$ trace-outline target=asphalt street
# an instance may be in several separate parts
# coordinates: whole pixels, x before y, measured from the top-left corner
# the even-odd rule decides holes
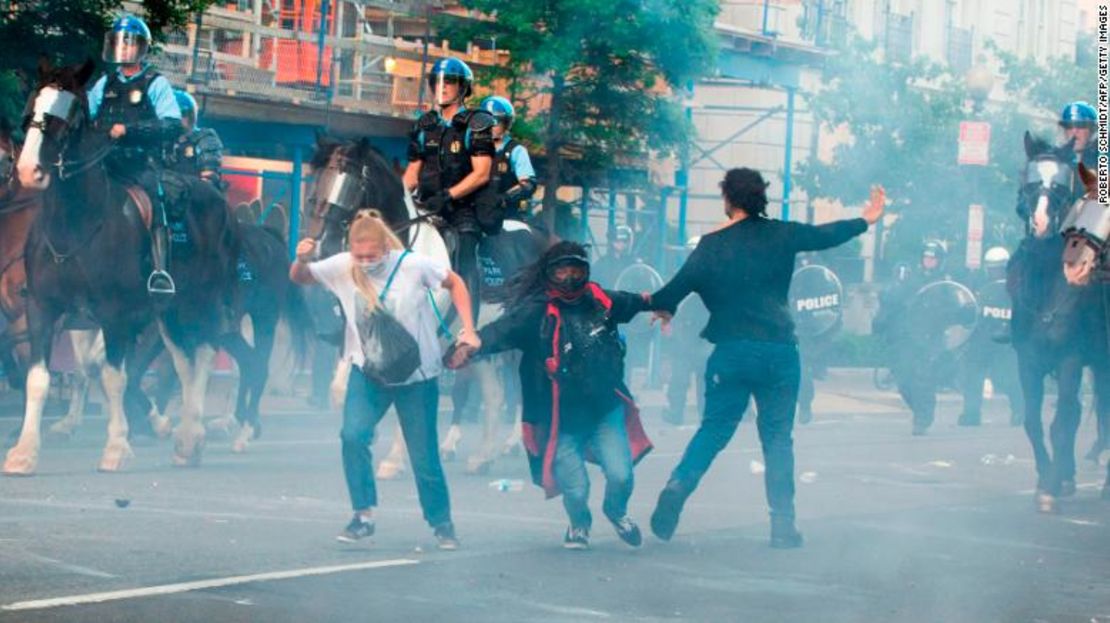
[[[909,416],[893,393],[877,391],[861,372],[834,371],[818,387],[815,423],[796,429],[799,527],[807,538],[803,550],[770,550],[761,460],[753,424],[747,420],[690,501],[674,540],[665,544],[648,535],[639,551],[621,544],[597,511],[592,550],[572,553],[560,547],[566,521],[559,501],[545,501],[538,487],[501,491],[489,485],[494,479],[527,479],[523,457],[503,457],[488,476],[466,475],[462,460],[447,465],[460,551],[439,552],[419,510],[410,473],[380,485],[381,505],[374,542],[345,547],[333,539],[350,515],[339,459],[338,414],[307,410],[297,399],[266,402],[265,436],[244,455],[232,454],[229,440],[213,434],[200,469],[174,469],[168,440],[135,446],[136,458],[124,474],[96,473],[105,420],[91,416],[72,440],[47,439],[35,477],[0,479],[0,621],[697,621],[1110,622],[1110,503],[1098,499],[1105,468],[1081,462],[1078,493],[1054,515],[1036,514],[1033,505],[1034,464],[1022,430],[1010,427],[1004,399],[988,400],[983,427],[957,428],[958,397],[944,396],[931,435],[911,438]],[[655,498],[693,430],[692,425],[674,428],[659,421],[659,393],[642,392],[648,427],[657,449],[638,466],[631,513],[646,529]],[[463,457],[477,445],[480,428],[470,423],[461,447]],[[387,417],[374,448],[380,457],[395,429]],[[1093,440],[1094,424],[1085,420],[1079,440],[1080,456]],[[593,470],[595,509],[600,509],[600,474]],[[227,404],[217,388],[210,407],[216,412]],[[15,425],[14,417],[0,418],[0,433]]]

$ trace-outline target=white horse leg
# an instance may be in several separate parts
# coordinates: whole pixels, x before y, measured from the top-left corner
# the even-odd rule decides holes
[[[376,474],[378,479],[387,480],[395,479],[405,472],[407,460],[407,448],[400,425],[399,418],[394,429],[393,441],[387,455],[379,464]]]
[[[36,470],[41,441],[40,427],[43,409],[47,399],[50,386],[50,373],[45,361],[39,360],[29,368],[26,380],[26,404],[23,425],[18,443],[8,451],[3,469],[5,474],[14,475],[32,475]]]
[[[481,390],[483,422],[483,434],[480,451],[469,458],[467,468],[468,473],[482,474],[487,472],[498,456],[497,437],[501,412],[505,402],[505,392],[499,378],[499,368],[502,362],[500,355],[481,359],[474,363],[475,378]]]
[[[102,331],[70,331],[69,336],[77,367],[77,377],[66,416],[51,426],[49,432],[70,437],[82,422],[92,378],[105,361],[105,350]]]
[[[101,380],[109,410],[108,433],[108,438],[98,470],[108,472],[114,472],[125,468],[126,464],[134,455],[127,439],[128,431],[128,425],[123,406],[123,397],[127,382],[126,372],[122,368],[118,368],[106,362],[101,369]]]
[[[213,349],[208,346],[201,346],[197,348],[192,361],[168,337],[163,329],[163,337],[173,360],[182,384],[182,397],[181,420],[174,432],[174,464],[180,466],[199,466],[205,441],[205,431],[202,420],[207,378],[214,355]]]

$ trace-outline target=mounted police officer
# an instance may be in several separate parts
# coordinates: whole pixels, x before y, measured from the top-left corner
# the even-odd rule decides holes
[[[223,191],[220,169],[222,163],[223,145],[217,133],[212,128],[201,128],[198,124],[198,104],[191,94],[183,90],[175,89],[174,94],[181,111],[183,131],[173,145],[171,156],[171,169],[186,176],[199,178],[211,184],[218,190]]]
[[[498,191],[506,218],[527,220],[530,215],[529,201],[536,189],[536,174],[526,147],[513,139],[509,133],[515,118],[515,109],[509,100],[500,96],[489,96],[481,102],[480,109],[490,113],[497,122],[492,131],[496,149],[495,170],[498,181]]]
[[[976,297],[980,304],[978,321],[963,357],[963,410],[957,423],[962,426],[980,426],[984,379],[989,377],[995,389],[1008,395],[1011,416],[1011,425],[1020,425],[1023,419],[1022,395],[1018,378],[1016,353],[1009,345],[1010,325],[1012,305],[1006,286],[1006,267],[1011,256],[1004,247],[993,247],[986,252],[983,262],[983,282],[976,292]]]
[[[484,110],[467,110],[463,104],[472,91],[473,72],[462,60],[450,57],[436,61],[427,77],[435,106],[419,118],[410,137],[407,166],[403,179],[406,189],[414,193],[424,211],[441,216],[446,226],[443,232],[451,250],[452,267],[464,280],[471,294],[474,314],[477,318],[481,278],[476,249],[483,233],[491,234],[500,231],[504,216],[499,204],[494,163],[495,149],[493,137],[494,117]]]
[[[1097,145],[1093,135],[1096,126],[1097,116],[1095,108],[1085,101],[1076,101],[1066,105],[1061,112],[1059,125],[1063,133],[1063,144],[1074,140],[1073,148],[1075,152],[1074,166],[1081,162],[1089,169],[1093,171],[1097,170],[1097,162],[1098,156]],[[1086,190],[1076,171],[1073,177],[1073,199],[1079,199],[1085,194]]]
[[[181,132],[181,113],[169,81],[144,62],[151,40],[150,30],[141,18],[131,15],[122,15],[115,20],[105,38],[101,58],[115,67],[95,83],[88,93],[89,112],[97,127],[109,135],[118,147],[105,159],[110,172],[117,178],[140,185],[149,195],[155,211],[152,226],[152,250],[153,270],[147,281],[148,292],[159,295],[173,295],[176,291],[174,281],[167,271],[168,249],[166,216],[158,170],[162,165],[163,154]]]

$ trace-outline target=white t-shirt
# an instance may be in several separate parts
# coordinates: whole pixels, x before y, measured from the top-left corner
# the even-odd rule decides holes
[[[449,265],[445,262],[411,252],[405,258],[386,295],[384,306],[416,340],[421,354],[421,366],[404,384],[435,378],[442,372],[442,351],[437,336],[439,321],[427,291],[441,288],[449,273]],[[339,299],[346,319],[343,358],[360,367],[365,361],[357,327],[357,298],[362,296],[355,285],[352,273],[355,261],[348,251],[307,265],[313,277]],[[376,272],[369,274],[370,281],[379,293],[384,289],[390,274],[401,257],[403,251],[391,251],[385,258]]]

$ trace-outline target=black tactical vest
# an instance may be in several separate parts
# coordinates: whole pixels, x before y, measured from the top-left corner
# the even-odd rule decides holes
[[[117,71],[109,74],[104,90],[103,99],[98,112],[98,123],[106,130],[116,123],[128,126],[156,121],[158,117],[154,105],[149,96],[148,91],[151,83],[161,75],[151,69],[146,69],[136,79],[124,83]],[[125,135],[120,143],[125,144],[129,136]]]
[[[503,196],[507,191],[519,184],[519,180],[516,175],[511,162],[511,157],[512,153],[519,144],[515,140],[510,138],[500,153],[498,153],[495,161],[496,173],[498,177],[498,193]]]

